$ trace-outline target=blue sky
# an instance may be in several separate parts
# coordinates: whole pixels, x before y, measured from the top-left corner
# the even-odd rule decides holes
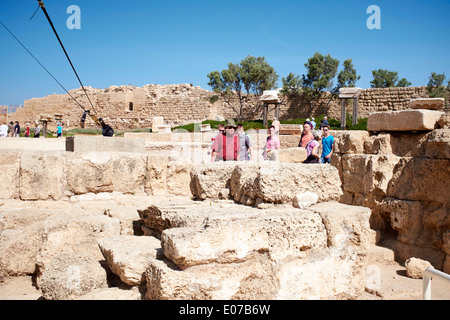
[[[237,0],[219,1],[207,0],[131,1],[44,0],[47,9],[84,85],[99,88],[128,84],[134,85],[191,83],[209,90],[207,74],[212,71],[225,69],[229,62],[238,63],[248,55],[263,56],[275,69],[280,77],[279,82],[291,72],[300,75],[306,73],[304,65],[317,51],[341,60],[339,71],[345,59],[351,58],[361,79],[356,83],[358,87],[369,88],[373,70],[380,68],[398,72],[400,77],[405,77],[415,86],[426,85],[431,72],[445,73],[450,80],[450,0],[417,1],[345,0],[291,0],[271,1]],[[29,20],[38,5],[36,0],[3,1],[0,13],[0,19],[68,90],[80,87],[43,13],[39,11],[33,19]],[[11,36],[0,24],[0,104],[22,104],[25,99],[64,92],[58,85]],[[381,10],[381,30],[369,30],[365,23],[371,15],[365,12],[370,5],[377,5]],[[71,14],[66,12],[69,5],[77,5],[81,10],[81,30],[68,30],[66,23]]]

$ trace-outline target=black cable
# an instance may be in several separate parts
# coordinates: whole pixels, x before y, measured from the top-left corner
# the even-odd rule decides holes
[[[50,18],[42,1],[41,0],[37,0],[46,17],[52,28],[64,52],[81,86],[91,106],[94,111],[94,113],[96,113],[95,109],[78,75],[64,46]]]
[[[39,9],[39,5],[36,10],[32,16],[29,20],[31,21],[38,11]]]
[[[26,47],[0,20],[0,23],[15,39],[35,60],[59,85],[84,111],[86,111],[84,107],[71,95],[68,91],[45,67]]]

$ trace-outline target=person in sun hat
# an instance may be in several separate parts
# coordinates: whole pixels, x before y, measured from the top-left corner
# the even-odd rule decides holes
[[[225,131],[218,135],[215,140],[211,148],[212,149],[211,162],[224,161],[239,161],[240,148],[240,144],[239,137],[235,132],[237,127],[233,119],[227,119],[225,126]]]

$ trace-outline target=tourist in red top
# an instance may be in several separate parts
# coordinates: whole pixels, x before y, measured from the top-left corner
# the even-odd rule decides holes
[[[309,121],[305,121],[303,125],[304,127],[298,147],[306,148],[307,145],[309,141],[314,139],[314,137],[311,131],[312,127],[312,125]]]
[[[235,132],[236,126],[234,120],[230,119],[226,122],[225,132],[217,136],[211,148],[212,150],[212,154],[211,161],[215,162],[220,161],[239,161],[240,146],[239,137]]]

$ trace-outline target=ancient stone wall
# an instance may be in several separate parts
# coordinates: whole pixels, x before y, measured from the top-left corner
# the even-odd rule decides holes
[[[450,272],[450,214],[450,190],[447,185],[450,180],[450,131],[448,127],[448,115],[442,112],[440,119],[432,125],[437,129],[431,130],[423,129],[429,118],[437,116],[428,114],[426,110],[418,110],[422,115],[422,125],[406,117],[412,111],[402,111],[387,112],[379,124],[372,123],[371,127],[379,126],[384,129],[377,132],[357,131],[339,131],[333,133],[336,138],[334,146],[335,152],[332,158],[332,165],[339,169],[344,194],[340,202],[355,205],[362,205],[372,209],[371,225],[373,229],[379,230],[383,234],[394,234],[397,241],[396,246],[398,257],[405,260],[412,256],[420,257],[431,262],[434,267]],[[394,119],[401,112],[405,115],[405,122],[417,124],[416,132],[411,128],[406,129],[401,122],[388,122],[389,115]],[[380,119],[379,115],[375,114],[373,121],[369,117],[369,123]]]
[[[86,88],[90,99],[93,104],[98,117],[103,117],[107,123],[117,130],[152,127],[152,117],[164,117],[165,123],[173,126],[191,123],[195,121],[214,120],[218,116],[225,118],[233,118],[237,115],[222,98],[213,103],[210,99],[216,93],[188,84],[177,85],[146,85],[142,87],[127,86],[113,86],[103,89]],[[24,108],[11,115],[11,119],[24,123],[32,123],[39,119],[41,115],[50,115],[61,114],[65,127],[78,127],[83,111],[68,95],[64,94],[26,100]],[[383,111],[407,110],[410,99],[428,97],[426,87],[411,87],[404,88],[363,89],[359,99],[359,118],[367,117],[370,112]],[[340,119],[340,101],[330,95],[325,95],[321,100],[311,102],[301,98],[285,99],[280,107],[280,116],[282,120],[322,115],[326,115],[331,118]],[[82,89],[70,90],[71,95],[86,109],[93,110]],[[276,110],[272,105],[269,111],[269,119],[273,118]],[[88,116],[86,127],[95,127],[94,123]],[[256,98],[246,103],[254,105],[258,102]],[[238,106],[238,101],[234,98],[231,105]],[[55,123],[51,123],[49,128],[56,127]],[[351,105],[348,110],[351,114]],[[256,117],[261,117],[261,112]]]

